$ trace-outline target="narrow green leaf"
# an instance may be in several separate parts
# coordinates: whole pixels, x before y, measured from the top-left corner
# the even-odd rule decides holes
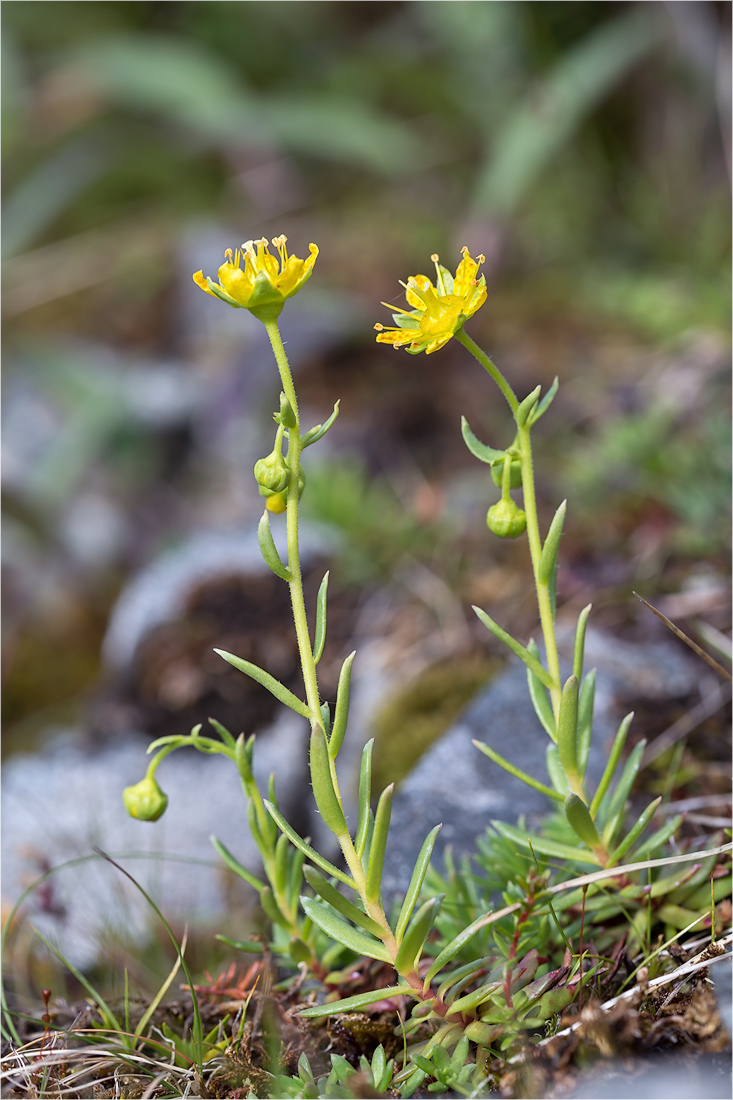
[[[546,395],[541,400],[532,414],[530,418],[530,425],[533,426],[545,413],[549,408],[559,388],[559,378],[556,376]]]
[[[334,1015],[346,1012],[358,1011],[382,1000],[401,995],[410,995],[415,996],[415,991],[405,985],[395,985],[360,994],[340,1000],[302,1010],[297,1014],[302,1018],[315,1019],[330,1015]]]
[[[314,663],[317,665],[321,658],[325,642],[326,634],[327,606],[327,595],[329,576],[328,570],[324,576],[318,591],[316,606],[316,617],[314,643],[313,651]]]
[[[380,895],[380,890],[388,837],[394,784],[390,784],[382,793],[377,806],[374,829],[366,877],[365,897],[370,904],[378,903]]]
[[[642,739],[631,751],[611,798],[607,813],[604,817],[603,837],[606,844],[610,843],[623,816],[627,800],[632,786],[640,769],[644,750],[646,746],[646,740]]]
[[[324,730],[328,739],[331,728],[331,713],[329,704],[325,702],[321,704],[320,712]]]
[[[214,649],[216,653],[235,668],[249,676],[268,690],[281,702],[297,713],[306,718],[310,717],[308,706],[271,675],[252,663],[222,650]]]
[[[296,912],[298,899],[302,888],[303,866],[305,855],[301,850],[291,845],[290,850],[290,858],[288,872],[288,879],[286,889],[286,895],[289,908],[291,912]]]
[[[352,651],[344,661],[340,672],[337,690],[337,695],[331,735],[329,741],[329,751],[331,759],[335,759],[341,746],[346,731],[350,699],[350,682],[352,666],[356,651]]]
[[[362,861],[368,836],[369,828],[371,793],[371,770],[374,739],[372,738],[365,745],[362,752],[359,783],[357,828],[354,842],[356,853]]]
[[[310,773],[313,792],[317,807],[326,826],[338,837],[344,836],[348,831],[343,809],[335,788],[330,766],[331,760],[325,733],[320,725],[315,725],[312,729],[310,741]]]
[[[650,803],[642,813],[626,836],[609,854],[607,866],[611,866],[615,865],[634,843],[646,828],[663,799],[661,795]]]
[[[456,999],[451,1005],[451,1013],[456,1013],[469,1012],[473,1015],[475,1009],[486,1001],[492,999],[494,995],[502,988],[503,981],[493,981],[483,985],[460,998]]]
[[[304,877],[313,890],[325,901],[350,921],[358,925],[376,938],[380,938],[382,931],[379,925],[361,909],[344,897],[333,884],[313,868],[307,866],[304,870]]]
[[[340,870],[323,857],[314,849],[294,830],[276,807],[270,801],[265,801],[264,805],[278,826],[289,838],[294,845],[302,851],[309,860],[330,875],[356,890],[356,884],[352,877]]]
[[[552,841],[530,835],[518,828],[499,821],[492,821],[493,827],[502,835],[529,850],[530,848],[535,852],[566,861],[588,863],[598,867],[599,861],[597,856],[589,850],[580,847],[574,848],[570,845]]]
[[[213,718],[209,717],[208,721],[228,747],[234,750],[236,746],[236,740],[232,734],[220,722]]]
[[[598,817],[600,808],[610,785],[614,777],[624,746],[631,722],[634,716],[634,712],[630,712],[622,721],[616,734],[606,767],[590,806],[590,812],[594,819]]]
[[[552,708],[546,689],[538,679],[532,670],[528,668],[527,673],[528,690],[535,711],[543,727],[554,743],[557,741],[557,734],[556,725]],[[526,649],[539,661],[539,650],[535,641],[531,638]]]
[[[564,807],[567,820],[573,830],[585,845],[593,851],[604,855],[602,842],[587,806],[577,794],[570,793],[565,800]]]
[[[234,746],[235,752],[235,761],[246,793],[251,797],[254,780],[252,770],[252,758],[255,739],[254,733],[247,739],[242,732],[238,737]]]
[[[410,974],[416,971],[418,963],[424,947],[445,896],[439,895],[423,903],[410,922],[400,945],[394,964],[395,968],[399,974]]]
[[[418,899],[429,865],[435,843],[442,826],[440,823],[431,830],[424,841],[414,867],[409,886],[399,914],[395,930],[396,943],[401,944],[403,934]]]
[[[260,903],[267,917],[275,924],[279,925],[290,932],[291,929],[290,923],[282,913],[274,897],[271,887],[265,886],[260,893]]]
[[[259,892],[264,889],[266,884],[241,864],[224,845],[215,836],[210,836],[210,840],[217,853],[228,868]]]
[[[301,905],[310,919],[330,937],[358,955],[376,959],[386,962],[391,962],[391,956],[383,943],[374,937],[360,931],[340,918],[334,911],[313,898],[301,897]]]
[[[471,939],[486,923],[486,914],[482,914],[448,943],[434,960],[427,972],[424,981],[424,990],[428,988],[432,980],[445,966]]]
[[[555,744],[547,746],[546,752],[546,765],[549,776],[554,788],[560,794],[562,801],[569,792],[569,786],[567,777],[560,763],[557,747]]]
[[[233,939],[225,935],[216,933],[214,938],[217,940],[234,949],[248,953],[260,954],[263,949],[261,942],[249,942]]]
[[[514,777],[553,800],[562,801],[564,796],[550,788],[509,762],[497,752],[484,743],[473,740],[474,746]]]
[[[291,848],[290,842],[286,835],[282,833],[278,837],[275,847],[274,876],[273,888],[275,895],[278,900],[284,897],[286,892],[288,865],[288,855]]]
[[[468,449],[476,458],[485,463],[492,465],[505,457],[507,453],[503,450],[497,450],[481,443],[471,430],[464,415],[461,420],[461,428],[464,441]]]
[[[576,629],[574,642],[573,665],[573,673],[580,683],[582,679],[583,671],[585,638],[588,619],[593,605],[589,604],[579,613]]]
[[[554,516],[542,549],[538,570],[538,582],[543,585],[548,584],[557,566],[560,544],[568,501],[564,500],[558,508]]]
[[[578,682],[575,676],[571,675],[566,682],[563,688],[558,719],[558,739],[557,744],[560,763],[571,782],[578,776],[577,743],[578,697]]]
[[[472,984],[481,977],[485,977],[490,964],[496,962],[496,956],[486,956],[467,963],[450,973],[436,991],[436,996],[444,1002],[450,990],[459,990],[463,984]]]
[[[288,569],[281,560],[272,535],[269,516],[269,512],[266,508],[258,524],[258,540],[261,554],[265,562],[274,574],[288,582],[292,579]]]
[[[634,854],[635,861],[639,861],[653,856],[655,852],[665,845],[670,838],[677,832],[683,819],[683,815],[675,815],[667,824],[654,833],[639,845]]]
[[[581,686],[578,709],[577,753],[578,761],[578,773],[581,780],[585,778],[592,736],[596,679],[596,670],[592,669],[586,675]]]
[[[301,439],[301,448],[304,449],[321,439],[329,430],[339,415],[340,400],[337,400],[332,413],[324,423],[315,426],[305,433]]]
[[[474,605],[473,609],[479,619],[495,637],[504,643],[514,654],[520,658],[523,662],[548,689],[553,687],[552,677],[532,654],[501,627],[485,612]]]
[[[541,392],[541,385],[538,385],[519,405],[515,414],[515,419],[518,427],[520,428],[524,426],[530,416],[534,411]]]

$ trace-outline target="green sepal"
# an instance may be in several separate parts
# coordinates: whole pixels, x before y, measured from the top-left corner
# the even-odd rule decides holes
[[[272,284],[269,274],[262,269],[256,275],[252,291],[248,300],[246,308],[255,316],[264,323],[270,323],[277,320],[283,308],[285,299],[282,293]]]
[[[214,836],[210,836],[210,840],[217,853],[228,868],[259,892],[263,890],[266,884],[241,864],[225,846],[225,845]]]
[[[582,842],[593,851],[600,853],[604,850],[601,838],[594,823],[587,806],[577,794],[570,793],[565,800],[564,807],[567,820],[573,830]]]
[[[316,616],[313,651],[314,662],[317,666],[321,658],[324,647],[326,635],[327,613],[327,595],[329,576],[328,570],[324,576],[318,591],[316,606]]]
[[[478,618],[494,636],[505,644],[537,677],[547,688],[553,688],[553,681],[550,675],[533,655],[501,627],[483,610],[473,604],[473,609]]]
[[[380,937],[382,930],[378,924],[362,910],[343,896],[333,884],[312,867],[305,867],[303,873],[306,880],[311,887],[320,897],[351,922],[358,925],[376,938]]]
[[[545,688],[531,669],[527,667],[527,678],[529,694],[534,709],[543,727],[554,743],[557,741],[557,730],[552,707]],[[535,641],[531,638],[527,646],[528,652],[539,662],[539,650]]]
[[[530,420],[530,426],[532,426],[543,416],[550,406],[559,388],[559,378],[556,376],[546,395],[541,400],[532,414]]]
[[[329,875],[336,878],[353,889],[356,889],[356,884],[353,878],[335,866],[322,856],[296,832],[279,811],[271,802],[265,800],[264,805],[268,812],[281,830],[299,850],[301,850],[310,861],[323,870]]]
[[[260,892],[260,904],[267,917],[275,924],[279,925],[288,931],[291,931],[291,924],[280,910],[274,897],[271,887],[265,886]]]
[[[403,935],[418,899],[429,865],[435,843],[442,826],[440,823],[431,830],[424,841],[414,867],[409,886],[402,905],[395,928],[395,936],[397,943],[401,943]]]
[[[317,723],[312,729],[310,740],[310,772],[313,792],[317,807],[325,824],[337,837],[344,836],[348,831],[343,809],[335,788],[330,766],[330,760],[328,744],[324,729]]]
[[[552,521],[541,552],[537,578],[540,584],[547,585],[556,569],[561,539],[568,501],[563,500],[557,510]]]
[[[228,295],[218,283],[214,282],[212,278],[207,276],[206,279],[209,289],[214,295],[234,308],[245,308],[238,302],[235,299]]]
[[[350,699],[350,683],[352,666],[356,651],[352,651],[344,661],[339,676],[332,730],[328,744],[329,752],[331,759],[335,759],[341,746],[346,731]]]
[[[662,800],[662,796],[659,796],[650,803],[642,813],[629,832],[624,838],[609,854],[607,866],[612,866],[618,862],[621,858],[635,842],[648,825]]]
[[[339,409],[340,401],[337,400],[332,413],[323,424],[316,425],[304,434],[301,440],[301,448],[304,449],[322,438],[329,430],[339,415]]]
[[[470,452],[478,459],[486,464],[493,465],[506,457],[506,451],[492,448],[480,442],[471,429],[464,415],[461,420],[461,429],[463,438],[466,445]]]
[[[577,740],[578,712],[578,682],[576,676],[570,675],[563,688],[559,710],[557,743],[559,759],[562,766],[572,785],[578,778]]]
[[[371,771],[374,740],[372,737],[365,745],[362,751],[359,782],[357,827],[354,842],[355,849],[358,857],[362,860],[369,832],[371,792]]]
[[[365,898],[371,904],[378,904],[391,816],[392,799],[394,790],[394,784],[390,784],[384,790],[379,799],[375,816],[375,821],[370,854],[366,874]]]
[[[213,649],[216,653],[231,665],[250,677],[267,689],[281,702],[300,715],[306,718],[310,717],[310,711],[306,704],[291,692],[270,674],[250,662],[218,649]]]
[[[400,945],[394,964],[396,971],[401,974],[408,974],[415,971],[424,947],[445,896],[439,895],[424,903],[416,913],[410,922]]]
[[[259,522],[257,532],[260,551],[263,559],[272,572],[282,579],[289,582],[292,578],[288,569],[281,560],[274,541],[271,530],[268,510],[265,509]]]
[[[515,414],[515,420],[519,428],[523,427],[532,413],[533,413],[537,404],[541,390],[541,385],[538,385],[519,405]]]
[[[364,956],[386,962],[391,962],[391,956],[383,943],[374,937],[360,931],[340,918],[332,909],[325,906],[315,899],[301,896],[301,904],[308,917],[331,938],[360,956]]]
[[[580,691],[578,707],[577,749],[578,774],[580,779],[584,779],[588,761],[592,736],[596,679],[596,669],[591,669],[584,678]]]
[[[359,994],[340,1000],[302,1010],[298,1013],[299,1017],[314,1019],[346,1012],[358,1011],[382,1000],[401,995],[415,995],[414,991],[407,985],[402,984],[382,988]]]
[[[612,748],[605,768],[597,789],[590,806],[590,811],[594,819],[598,817],[602,803],[615,774],[624,746],[631,722],[634,716],[633,710],[624,717],[616,734]]]
[[[514,777],[553,800],[562,801],[563,796],[509,762],[496,751],[484,743],[473,739],[474,746]]]
[[[584,657],[585,638],[588,619],[593,604],[589,604],[582,609],[578,617],[574,641],[573,664],[573,673],[577,678],[579,682],[582,681]]]

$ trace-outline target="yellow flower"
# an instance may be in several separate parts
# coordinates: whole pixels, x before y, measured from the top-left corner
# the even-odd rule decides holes
[[[408,304],[414,308],[410,310],[400,309],[393,316],[396,328],[386,328],[378,322],[374,327],[378,332],[377,341],[391,344],[397,347],[408,345],[405,349],[413,355],[423,351],[429,354],[441,348],[485,302],[487,293],[484,275],[477,279],[478,268],[485,258],[482,254],[474,261],[465,245],[462,251],[463,257],[458,266],[455,277],[441,265],[437,253],[431,257],[436,267],[437,277],[435,286],[426,275],[411,276],[404,285]],[[395,308],[386,303],[381,303],[390,309]]]
[[[278,250],[279,258],[270,254],[267,239],[246,242],[232,254],[231,248],[225,251],[225,261],[218,270],[218,284],[200,271],[193,275],[194,282],[203,290],[237,308],[246,308],[264,322],[273,321],[279,316],[286,299],[294,295],[310,277],[319,250],[315,244],[310,244],[310,256],[304,260],[288,255],[286,245],[287,238],[283,234],[270,242]]]

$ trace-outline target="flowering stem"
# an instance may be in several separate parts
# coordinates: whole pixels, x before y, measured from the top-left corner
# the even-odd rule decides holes
[[[311,714],[310,719],[312,727],[321,723],[320,699],[315,662],[309,632],[304,598],[299,550],[299,507],[298,492],[302,447],[296,394],[288,361],[276,321],[265,323],[282,382],[283,390],[295,416],[296,424],[288,429],[288,464],[290,468],[290,479],[287,491],[287,545],[290,594],[307,701]]]
[[[527,532],[536,590],[538,606],[546,652],[547,668],[554,683],[550,691],[554,716],[557,723],[562,691],[561,687],[559,661],[555,632],[555,628],[549,582],[543,583],[539,581],[539,568],[542,551],[542,542],[540,534],[535,491],[533,462],[531,444],[531,429],[528,421],[518,429],[524,510],[527,521]]]
[[[516,416],[519,402],[511,387],[501,372],[486,354],[465,332],[463,327],[454,334],[456,338],[469,351],[486,370],[498,386],[510,407],[512,414]]]

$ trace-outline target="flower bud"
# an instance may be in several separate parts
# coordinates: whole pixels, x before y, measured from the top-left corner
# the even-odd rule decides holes
[[[510,475],[510,489],[516,489],[522,485],[521,462],[518,456],[511,456]],[[505,459],[502,459],[491,465],[491,473],[492,479],[495,485],[501,488],[503,483],[504,463]]]
[[[154,778],[146,776],[143,780],[132,786],[125,788],[123,792],[123,801],[128,813],[135,819],[147,821],[155,821],[164,813],[168,803],[168,797],[162,790]]]
[[[526,513],[518,507],[510,497],[500,501],[489,509],[487,515],[487,527],[497,536],[503,538],[517,538],[526,530]]]
[[[268,511],[278,514],[285,512],[287,505],[287,495],[284,489],[277,492],[270,489],[266,486],[260,484],[259,492],[266,500],[266,507]],[[305,485],[305,475],[301,467],[298,479],[298,499],[301,496]]]
[[[258,485],[274,493],[280,493],[286,488],[290,480],[290,470],[284,456],[275,448],[267,457],[258,460],[254,467],[254,475]]]

